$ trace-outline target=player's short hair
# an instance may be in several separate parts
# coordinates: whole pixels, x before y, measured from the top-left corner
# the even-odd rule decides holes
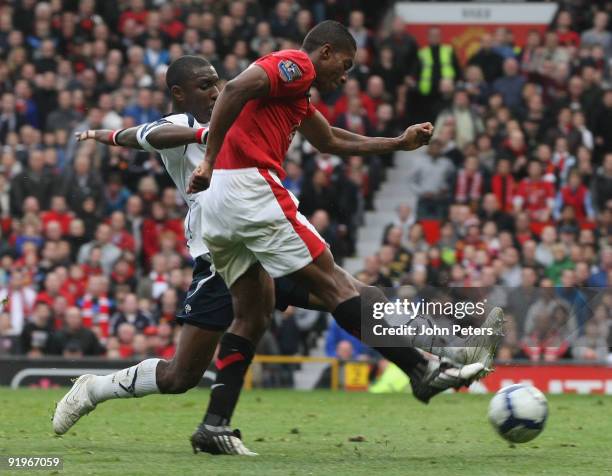
[[[170,64],[166,72],[166,83],[168,88],[170,89],[174,86],[180,86],[193,77],[193,73],[197,68],[210,67],[211,65],[209,61],[203,57],[192,55],[186,55],[178,58]]]
[[[327,43],[336,49],[348,52],[357,50],[356,41],[346,27],[337,21],[329,20],[325,20],[314,27],[308,32],[302,44],[302,48],[309,53],[313,51]]]

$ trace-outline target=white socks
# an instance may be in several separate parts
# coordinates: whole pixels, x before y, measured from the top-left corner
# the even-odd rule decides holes
[[[146,395],[160,393],[156,380],[156,368],[160,359],[155,358],[145,360],[134,366],[117,372],[112,374],[101,376],[95,376],[88,384],[88,390],[92,403],[96,404],[111,399],[118,398],[141,397]]]

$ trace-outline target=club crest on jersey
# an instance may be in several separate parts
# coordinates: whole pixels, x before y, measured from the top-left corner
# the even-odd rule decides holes
[[[281,78],[284,82],[290,82],[300,78],[302,75],[300,68],[293,62],[289,60],[283,60],[278,63],[278,67]]]

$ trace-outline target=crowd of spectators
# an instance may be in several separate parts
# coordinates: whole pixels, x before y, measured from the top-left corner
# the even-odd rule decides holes
[[[430,28],[426,45],[414,46],[407,72],[397,94],[409,122],[428,119],[435,123],[434,137],[424,153],[414,159],[406,192],[417,198],[398,207],[396,220],[384,230],[380,252],[366,258],[359,276],[363,281],[385,287],[399,296],[427,297],[433,288],[484,287],[490,305],[500,305],[506,310],[506,336],[498,358],[550,361],[571,357],[584,360],[612,361],[612,131],[612,40],[609,5],[607,11],[589,2],[572,2],[567,10],[562,7],[546,32],[530,31],[525,47],[518,47],[510,30],[502,27],[482,35],[480,46],[460,68],[453,45],[442,42],[440,28]]]
[[[394,136],[411,123],[428,120],[436,124],[436,134],[406,189],[418,194],[418,206],[400,206],[397,221],[387,228],[380,253],[366,258],[361,280],[386,287],[467,286],[502,284],[510,287],[609,286],[612,276],[612,130],[611,39],[608,14],[590,2],[570,2],[579,11],[561,10],[546,33],[530,32],[525,48],[518,48],[509,29],[501,28],[482,36],[480,49],[462,65],[451,45],[442,42],[440,28],[430,28],[427,44],[417,44],[400,18],[383,18],[385,2],[269,0],[122,0],[111,2],[90,0],[0,1],[0,165],[0,353],[138,358],[150,355],[171,357],[180,328],[173,322],[191,280],[191,262],[185,246],[182,222],[186,209],[155,154],[75,140],[74,132],[95,128],[116,129],[154,120],[171,111],[164,79],[168,63],[184,54],[201,54],[211,61],[224,81],[233,78],[258,57],[281,48],[297,48],[309,28],[325,17],[345,22],[358,43],[355,66],[341,91],[323,96],[312,89],[311,102],[334,125],[367,135]],[[354,254],[358,229],[393,161],[393,156],[343,157],[321,154],[297,134],[287,155],[285,186],[300,198],[301,209],[329,244],[338,261]],[[305,353],[328,326],[324,315],[291,309],[278,317],[263,344],[268,352]],[[507,298],[516,339],[509,335],[501,357],[549,358],[550,323],[534,311],[512,308],[518,301]],[[612,306],[601,302],[596,320],[578,323],[564,354],[586,359],[603,356]],[[330,334],[345,355],[360,355],[335,327]]]

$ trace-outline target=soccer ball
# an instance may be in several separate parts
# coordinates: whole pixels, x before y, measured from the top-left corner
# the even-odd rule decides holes
[[[522,443],[530,441],[540,434],[544,427],[548,413],[548,406],[546,398],[543,393],[533,386],[521,384],[515,384],[503,388],[497,392],[490,402],[488,413],[489,420],[498,433],[507,440],[514,443]]]

